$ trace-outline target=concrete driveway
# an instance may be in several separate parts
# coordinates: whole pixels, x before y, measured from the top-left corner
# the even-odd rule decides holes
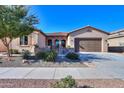
[[[15,67],[9,68],[0,68],[0,79],[59,79],[64,77],[68,75],[72,75],[74,79],[124,79],[124,56],[120,54],[104,53],[80,53],[80,57],[82,58],[82,61],[90,62],[94,64],[95,66],[96,67],[79,68],[46,68],[34,67],[30,68],[24,67],[13,68]]]

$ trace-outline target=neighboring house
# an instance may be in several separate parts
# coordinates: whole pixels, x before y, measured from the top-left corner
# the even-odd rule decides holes
[[[124,52],[124,29],[116,31],[112,33],[111,32],[108,38],[109,50],[111,52]]]
[[[10,48],[14,49],[18,49],[20,51],[25,50],[29,50],[30,52],[34,52],[35,50],[34,48],[36,44],[40,49],[47,48],[54,48],[69,47],[73,49],[77,52],[83,51],[86,52],[105,52],[109,49],[108,48],[107,44],[108,46],[107,40],[109,33],[106,32],[96,28],[90,26],[86,26],[86,27],[79,29],[76,30],[69,33],[62,32],[56,33],[46,33],[46,34],[39,30],[35,31],[29,35],[28,36],[24,36],[13,40],[11,44],[10,43]],[[0,47],[0,51],[6,51],[6,49],[3,45],[1,41],[0,44],[3,47]]]

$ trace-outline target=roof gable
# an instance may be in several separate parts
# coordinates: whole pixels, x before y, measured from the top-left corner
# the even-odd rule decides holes
[[[110,33],[104,31],[93,27],[91,26],[87,26],[82,28],[81,28],[71,32],[69,34],[79,31],[85,29],[89,28],[90,29],[96,30],[105,34],[109,35]]]

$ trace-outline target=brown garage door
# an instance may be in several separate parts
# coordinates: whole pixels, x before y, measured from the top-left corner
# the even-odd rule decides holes
[[[81,51],[88,52],[101,52],[101,39],[99,38],[76,38],[75,41],[75,51],[77,52]]]

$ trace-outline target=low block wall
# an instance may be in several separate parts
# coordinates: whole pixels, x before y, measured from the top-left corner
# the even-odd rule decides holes
[[[116,52],[120,53],[124,52],[124,46],[121,47],[121,46],[117,47],[108,47],[108,52]]]

